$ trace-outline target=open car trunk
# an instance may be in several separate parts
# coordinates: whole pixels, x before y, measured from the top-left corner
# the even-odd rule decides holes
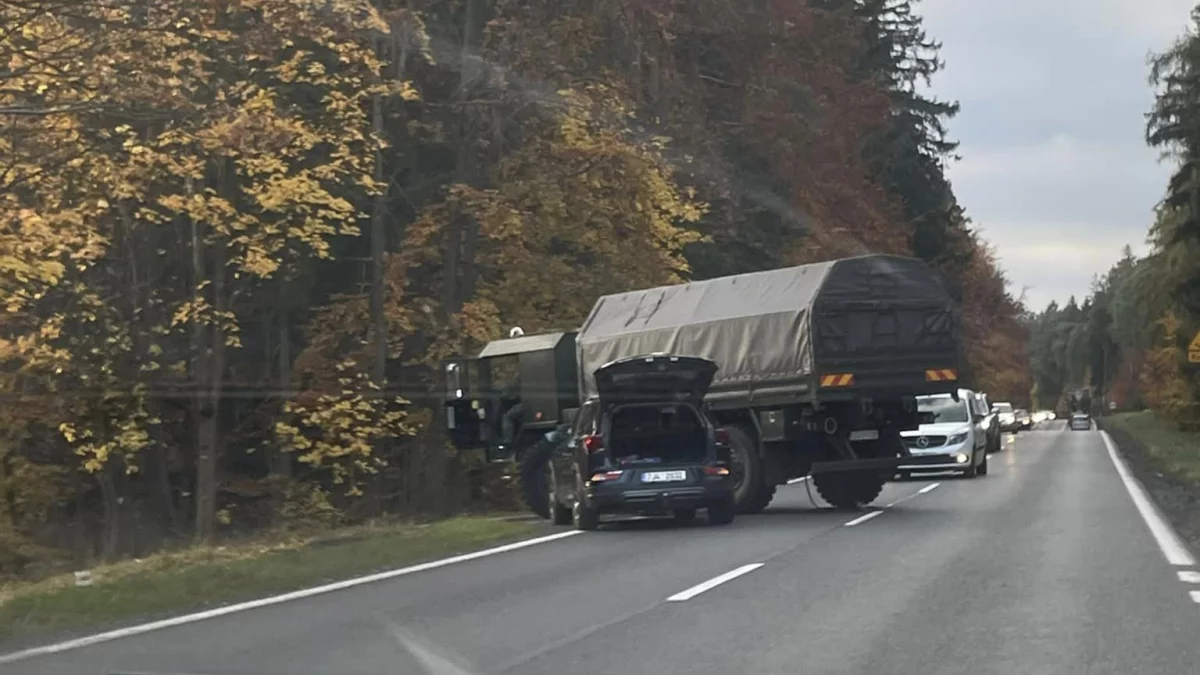
[[[628,404],[613,409],[606,445],[612,461],[621,466],[656,464],[701,464],[707,460],[705,428],[697,411],[691,404]]]

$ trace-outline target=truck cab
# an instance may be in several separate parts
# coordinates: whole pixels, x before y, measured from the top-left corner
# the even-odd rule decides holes
[[[462,450],[483,449],[489,461],[520,460],[525,450],[547,433],[564,422],[569,411],[578,408],[579,402],[574,331],[521,336],[491,341],[474,357],[447,359],[442,365],[446,429],[454,446]]]

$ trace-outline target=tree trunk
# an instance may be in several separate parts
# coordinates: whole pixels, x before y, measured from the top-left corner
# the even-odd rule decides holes
[[[194,352],[193,384],[195,388],[193,416],[196,438],[195,538],[201,542],[210,542],[215,534],[216,516],[217,469],[221,451],[220,417],[225,359],[225,336],[221,325],[228,307],[225,285],[226,262],[224,241],[217,241],[211,248],[211,297],[216,320],[212,326],[194,320],[192,337]],[[193,270],[195,282],[194,301],[199,301],[206,272],[205,248],[197,224],[192,223]],[[236,207],[236,176],[227,160],[221,160],[216,169],[218,189]]]
[[[116,558],[119,552],[120,534],[120,499],[114,476],[116,469],[115,464],[109,461],[96,476],[101,495],[103,520],[100,545],[101,557],[105,560],[112,560]]]
[[[377,148],[375,154],[374,179],[380,191],[374,198],[370,232],[370,245],[372,261],[370,308],[373,355],[372,368],[372,380],[382,390],[386,388],[386,370],[388,351],[388,329],[385,311],[385,265],[387,245],[386,228],[388,186],[385,168],[383,148]],[[384,114],[384,101],[381,95],[373,96],[372,105],[373,131],[381,140],[386,132]]]
[[[476,137],[479,131],[479,120],[473,100],[481,75],[481,60],[473,53],[478,45],[488,7],[488,0],[466,0],[462,26],[462,42],[459,55],[460,76],[456,105],[459,114],[455,137],[456,154],[455,183],[475,186],[479,173]],[[478,237],[478,226],[471,214],[459,212],[453,216],[447,230],[443,298],[444,313],[448,316],[458,313],[473,291],[475,272],[472,260]]]
[[[290,399],[293,386],[292,361],[292,350],[290,316],[287,309],[281,309],[277,316],[278,343],[277,360],[277,381],[280,393],[285,403]],[[270,458],[270,471],[273,476],[289,480],[292,476],[292,458],[290,453],[276,449],[271,452]]]
[[[203,321],[193,316],[191,328],[191,386],[193,390],[191,415],[194,437],[196,472],[194,495],[195,518],[194,535],[198,541],[206,541],[212,534],[215,515],[213,477],[215,464],[214,451],[206,419],[212,416],[205,386],[211,367],[207,331]],[[205,248],[199,225],[194,219],[189,218],[191,239],[192,287],[192,307],[200,307],[203,292],[202,285],[206,282]]]

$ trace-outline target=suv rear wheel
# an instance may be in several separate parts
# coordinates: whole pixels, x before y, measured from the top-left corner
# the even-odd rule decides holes
[[[574,526],[577,530],[586,531],[597,530],[599,523],[599,514],[596,508],[587,505],[583,501],[577,499],[572,510],[573,522]]]
[[[697,510],[693,508],[680,508],[673,511],[673,518],[676,524],[683,525],[692,523],[695,519],[697,514]]]
[[[713,525],[726,525],[730,524],[734,521],[736,512],[735,504],[732,498],[728,498],[710,504],[707,509],[707,515],[709,523]]]

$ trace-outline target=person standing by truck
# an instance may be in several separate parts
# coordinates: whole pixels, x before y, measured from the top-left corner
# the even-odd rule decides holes
[[[500,406],[503,411],[501,419],[501,444],[509,447],[515,440],[518,429],[525,413],[526,407],[521,398],[521,383],[519,373],[510,380],[509,385],[500,392]]]

